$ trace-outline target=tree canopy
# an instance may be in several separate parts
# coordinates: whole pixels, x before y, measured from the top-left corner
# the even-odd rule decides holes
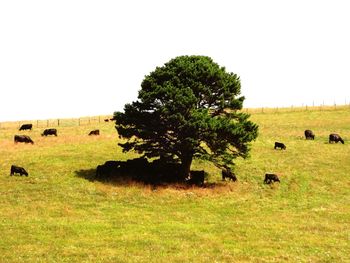
[[[124,112],[115,112],[116,128],[120,136],[127,139],[127,142],[120,144],[124,151],[134,150],[146,157],[150,158],[155,157],[180,162],[182,169],[179,176],[184,176],[188,175],[193,158],[202,158],[210,161],[219,166],[224,165],[232,165],[235,158],[240,157],[247,158],[250,148],[249,143],[257,138],[258,132],[258,126],[249,120],[249,114],[241,112],[243,105],[244,97],[240,96],[241,86],[239,77],[235,74],[227,72],[225,68],[220,66],[207,56],[179,56],[169,61],[163,67],[158,67],[143,79],[137,101],[125,105]]]

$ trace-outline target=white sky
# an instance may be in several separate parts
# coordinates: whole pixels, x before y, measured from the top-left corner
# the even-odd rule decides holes
[[[111,1],[68,0],[52,1],[21,0],[15,1],[0,1],[0,121],[72,117],[105,114],[111,114],[117,110],[122,110],[124,105],[137,99],[137,94],[144,76],[178,55],[207,55],[220,65],[240,76],[242,85],[242,93],[246,98],[245,107],[307,105],[334,104],[350,103],[350,2],[346,0],[263,0],[214,0],[210,1],[202,0],[147,0]]]

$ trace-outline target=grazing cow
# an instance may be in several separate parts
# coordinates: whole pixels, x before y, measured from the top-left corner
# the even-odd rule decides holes
[[[44,132],[40,135],[43,136],[53,135],[57,136],[57,129],[51,128],[53,129],[45,129]]]
[[[279,149],[286,150],[286,146],[282,143],[278,142],[275,142],[274,149],[281,148]]]
[[[14,138],[14,142],[16,143],[20,142],[27,143],[35,144],[34,143],[30,137],[26,135],[15,135]]]
[[[28,175],[27,171],[23,168],[15,165],[12,165],[11,168],[10,174],[11,176],[15,174],[16,173],[20,174],[21,176],[23,175],[28,176]]]
[[[265,176],[264,183],[266,184],[270,184],[272,182],[280,182],[280,181],[277,175],[276,174],[272,174],[266,173]]]
[[[329,143],[336,142],[334,143],[338,143],[339,141],[343,144],[344,144],[344,140],[341,138],[339,134],[330,134],[329,137]]]
[[[201,186],[204,184],[205,173],[204,170],[199,170],[201,171],[190,171],[190,178],[186,181],[187,183],[196,185]]]
[[[228,166],[227,167],[226,164],[222,170],[222,179],[224,182],[227,177],[230,180],[235,181],[233,182],[237,181],[237,177],[236,176],[231,170]]]
[[[309,139],[314,140],[315,136],[313,132],[310,130],[305,130],[304,133],[306,139]]]
[[[97,129],[98,130],[94,130],[90,131],[91,132],[87,135],[100,135],[100,131]]]
[[[32,130],[32,124],[22,124],[20,128],[19,127],[19,131],[24,130]]]
[[[109,122],[109,119],[104,119],[105,122]]]

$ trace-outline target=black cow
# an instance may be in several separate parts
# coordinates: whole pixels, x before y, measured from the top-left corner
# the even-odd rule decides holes
[[[29,143],[34,144],[34,143],[30,137],[26,135],[15,135],[14,138],[14,143],[22,142],[25,143]]]
[[[105,122],[109,122],[109,119],[104,119]]]
[[[280,182],[280,181],[277,175],[276,174],[272,174],[266,173],[265,176],[264,183],[266,184],[270,184],[272,182]]]
[[[237,177],[236,176],[231,170],[228,166],[227,167],[226,164],[222,170],[222,179],[224,182],[227,177],[228,179],[233,181],[237,181]]]
[[[182,183],[186,181],[186,176],[184,176],[180,173],[181,169],[181,165],[178,163],[174,162],[166,157],[163,156],[159,159],[153,160],[153,161],[149,163],[149,168],[147,172],[150,176],[145,176],[147,183],[155,184],[168,183]]]
[[[22,124],[20,128],[19,127],[19,131],[24,130],[32,130],[32,124]]]
[[[344,140],[341,138],[339,134],[330,134],[329,137],[329,143],[336,142],[334,143],[338,143],[339,141],[343,144],[344,144]]]
[[[314,140],[315,138],[315,137],[314,133],[310,130],[305,130],[304,133],[306,139],[309,139]]]
[[[204,185],[205,174],[204,170],[199,170],[201,171],[190,171],[190,176],[188,180],[186,181],[187,183],[192,185],[192,184],[200,186]]]
[[[28,176],[28,175],[27,171],[23,168],[15,165],[12,165],[11,168],[10,174],[11,176],[15,174],[16,173],[20,174],[21,176],[23,175]]]
[[[90,131],[91,132],[87,135],[100,135],[100,131],[97,129],[98,130],[94,130]]]
[[[279,149],[286,150],[286,147],[284,143],[276,142],[275,141],[274,149],[281,148]]]
[[[96,169],[96,178],[104,178],[109,177],[116,173],[120,167],[121,162],[117,161],[107,161],[102,165],[98,165]]]
[[[53,128],[49,129],[45,129],[43,133],[40,135],[43,136],[53,135],[57,136],[57,129]]]

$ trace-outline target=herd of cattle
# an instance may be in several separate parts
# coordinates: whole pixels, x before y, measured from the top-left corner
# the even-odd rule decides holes
[[[191,185],[203,186],[204,184],[206,174],[204,170],[191,170],[189,176],[181,177],[178,172],[181,171],[181,164],[160,159],[157,159],[150,162],[145,158],[141,157],[124,161],[107,161],[103,164],[97,166],[95,179],[115,179],[130,180],[144,183],[146,184],[157,185],[165,183],[184,183]],[[238,179],[228,166],[222,166],[222,180],[224,181],[227,179],[234,181]]]
[[[204,186],[205,174],[204,170],[198,171],[191,171],[189,176],[185,178],[179,178],[177,171],[179,171],[180,167],[179,163],[173,163],[163,162],[159,159],[151,162],[144,158],[138,158],[126,161],[107,161],[103,164],[96,167],[96,179],[104,179],[112,177],[122,178],[126,178],[146,183],[155,184],[159,182],[168,183],[181,182],[185,182],[192,185]],[[220,167],[223,182],[227,179],[234,181],[237,181],[237,177],[228,166],[225,165]],[[34,141],[28,135],[14,135],[14,143],[29,143],[34,144]],[[277,174],[270,173],[266,173],[264,181],[265,184],[269,184],[275,182],[281,182]],[[22,167],[12,165],[11,168],[10,175],[18,174],[28,176],[28,172]],[[333,133],[329,135],[329,143],[336,143],[340,142],[344,145],[344,141],[339,134]],[[41,136],[48,136],[50,135],[57,136],[57,129],[52,128],[44,130]],[[310,130],[304,130],[305,140],[315,140],[315,134]],[[286,150],[286,145],[281,142],[275,142],[274,149]],[[18,131],[28,130],[32,130],[33,126],[32,124],[22,124]],[[97,129],[89,132],[88,135],[100,135],[100,131]],[[158,175],[155,178],[154,175]]]
[[[34,144],[34,142],[29,136],[25,135],[14,135],[14,142],[17,143],[29,143]],[[52,135],[57,136],[57,129],[53,128],[48,128],[50,129],[45,129],[41,135],[42,136],[47,136]],[[33,126],[32,124],[23,124],[19,129],[19,131],[30,130],[32,130]],[[100,131],[97,129],[95,130],[90,131],[88,135],[100,135]]]
[[[265,176],[264,183],[269,184],[272,182],[280,182],[280,180],[276,174],[270,174],[266,173]],[[344,144],[344,140],[340,137],[340,135],[335,133],[331,133],[329,136],[329,143],[336,143],[340,142],[343,144]],[[314,140],[315,138],[315,134],[310,130],[306,130],[304,131],[305,139],[308,140]],[[275,149],[287,150],[285,149],[287,148],[285,144],[280,142],[275,142],[274,146],[274,150]]]
[[[27,135],[14,135],[14,143],[27,143],[34,144],[34,141]],[[12,165],[10,171],[10,175],[12,176],[16,173],[22,175],[20,176],[26,175],[24,176],[28,176],[28,172],[22,167],[14,165]],[[42,136],[48,136],[50,135],[57,136],[57,129],[53,128],[48,128],[50,129],[45,129],[41,135]],[[32,124],[22,124],[19,129],[19,131],[32,130],[33,126]],[[100,131],[97,129],[98,130],[94,130],[90,131],[88,135],[100,135]]]
[[[344,144],[344,140],[341,138],[339,134],[337,134],[333,133],[329,135],[329,143],[336,143],[340,142],[343,144]],[[315,134],[310,130],[306,130],[304,131],[305,139],[310,140],[314,140],[315,138]],[[286,150],[286,145],[283,143],[279,142],[275,142],[274,149],[278,149]]]

